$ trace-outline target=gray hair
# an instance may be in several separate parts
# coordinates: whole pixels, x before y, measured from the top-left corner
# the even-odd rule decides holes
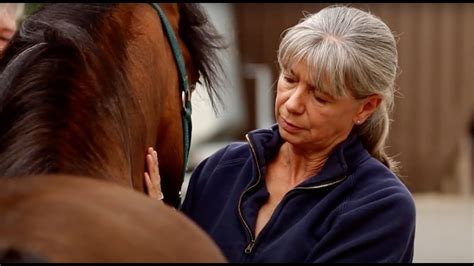
[[[8,16],[16,20],[20,19],[24,14],[25,8],[25,3],[0,3],[0,14],[3,16]]]
[[[291,68],[300,61],[306,61],[309,77],[316,89],[324,91],[336,97],[342,96],[350,93],[357,99],[362,99],[373,94],[381,95],[382,102],[375,112],[361,125],[357,129],[364,145],[374,157],[396,172],[397,168],[397,163],[385,153],[385,144],[388,137],[390,120],[389,115],[393,107],[395,88],[395,81],[398,69],[398,57],[395,38],[388,26],[376,16],[364,11],[350,7],[337,5],[327,7],[312,15],[307,15],[296,25],[285,31],[278,52],[278,61],[281,69]]]
[[[16,28],[17,25],[22,18],[24,14],[25,8],[25,3],[0,3],[0,16],[5,18],[9,18],[12,21],[11,26]]]

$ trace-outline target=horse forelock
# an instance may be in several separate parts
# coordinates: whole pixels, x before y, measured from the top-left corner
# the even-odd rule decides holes
[[[25,20],[9,47],[5,50],[0,62],[2,73],[0,92],[0,120],[3,124],[0,128],[0,170],[3,176],[11,176],[44,173],[52,173],[67,169],[66,173],[89,175],[97,174],[90,162],[98,166],[104,158],[104,151],[97,148],[101,142],[100,137],[106,130],[100,124],[101,118],[108,115],[119,121],[119,127],[123,126],[124,105],[127,82],[121,63],[126,60],[125,44],[127,35],[115,27],[117,23],[108,17],[113,10],[114,5],[102,4],[52,4],[46,6]],[[28,58],[23,60],[26,64],[18,65],[22,53],[29,53]],[[39,43],[44,43],[43,48],[28,52]],[[110,29],[105,36],[102,33],[104,29]],[[115,132],[123,132],[122,127]]]

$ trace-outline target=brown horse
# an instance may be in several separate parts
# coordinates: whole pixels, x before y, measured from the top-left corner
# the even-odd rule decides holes
[[[142,193],[144,189],[145,154],[147,147],[154,146],[159,153],[163,192],[167,203],[177,207],[183,174],[184,158],[182,112],[179,75],[173,51],[156,9],[151,4],[49,4],[26,19],[0,58],[0,199],[0,261],[64,261],[68,262],[115,261],[224,261],[223,256],[212,241],[192,222],[179,212],[152,200]],[[218,35],[197,4],[160,4],[176,36],[185,65],[188,82],[192,85],[200,79],[206,86],[211,99],[220,99],[214,87],[219,66],[215,51],[221,48]]]

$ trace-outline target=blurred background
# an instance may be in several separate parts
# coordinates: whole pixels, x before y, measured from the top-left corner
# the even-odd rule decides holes
[[[398,40],[400,75],[397,81],[397,94],[389,143],[389,151],[401,164],[402,178],[414,196],[417,208],[417,225],[414,262],[474,262],[474,102],[474,31],[474,3],[389,3],[351,4],[346,5],[361,8],[378,16],[392,29]],[[187,179],[183,186],[184,195],[189,175],[195,166],[207,156],[231,141],[244,141],[244,134],[252,129],[269,126],[274,123],[273,108],[275,83],[278,73],[276,54],[282,31],[297,23],[305,12],[314,13],[329,4],[289,3],[208,3],[202,4],[220,33],[224,36],[230,48],[221,53],[225,77],[222,88],[224,106],[216,114],[212,109],[203,89],[197,89],[193,97],[193,134]],[[25,5],[25,17],[42,4],[31,3]]]

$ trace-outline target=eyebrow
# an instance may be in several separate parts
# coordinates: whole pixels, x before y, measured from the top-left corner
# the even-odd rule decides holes
[[[308,87],[309,85],[310,89],[322,94],[326,97],[330,99],[331,100],[336,100],[336,97],[332,96],[332,95],[325,91],[320,88],[319,89],[313,84],[309,84],[308,82]],[[290,73],[291,75],[296,76],[295,72],[294,72],[293,68],[284,68],[283,71],[284,72]]]
[[[330,94],[324,91],[320,90],[316,90],[317,92],[323,94],[323,95],[331,100],[336,100],[336,98]]]
[[[281,71],[282,73],[286,73],[290,74],[294,76],[296,76],[293,70],[288,68],[282,68]]]

